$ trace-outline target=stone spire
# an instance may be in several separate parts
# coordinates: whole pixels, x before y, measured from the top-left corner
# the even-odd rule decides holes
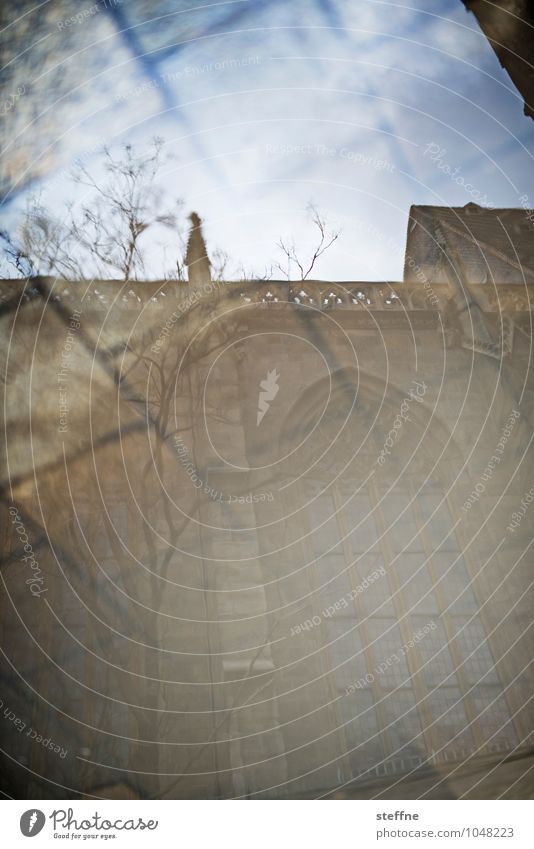
[[[191,228],[188,241],[185,259],[185,263],[188,269],[188,279],[190,284],[196,286],[200,286],[211,281],[210,263],[204,238],[202,232],[202,222],[199,216],[196,212],[192,212],[189,217],[191,224]]]

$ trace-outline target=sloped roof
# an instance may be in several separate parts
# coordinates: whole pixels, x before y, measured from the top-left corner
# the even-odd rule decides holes
[[[524,114],[534,119],[534,70],[532,63],[534,12],[531,0],[500,0],[496,3],[488,0],[463,0],[466,9],[474,14],[481,28],[497,56],[501,65],[505,68],[513,82],[524,98]]]
[[[447,261],[444,254],[442,234],[458,256],[469,282],[473,284],[496,283],[519,284],[534,283],[534,211],[521,208],[509,208],[497,209],[481,207],[474,203],[468,203],[465,207],[411,206],[408,225],[404,271],[404,282],[416,283],[421,281],[421,270],[430,283],[447,283]]]

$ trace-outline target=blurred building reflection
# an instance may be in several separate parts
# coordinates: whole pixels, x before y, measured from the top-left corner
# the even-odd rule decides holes
[[[245,281],[234,283],[69,283],[44,278],[2,285],[7,404],[2,592],[2,679],[3,791],[18,798],[95,796],[188,798],[350,796],[522,797],[531,760],[529,535],[532,468],[531,274],[523,211],[412,207],[403,283]]]

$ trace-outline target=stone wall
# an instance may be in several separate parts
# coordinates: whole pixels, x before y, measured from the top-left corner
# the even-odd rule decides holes
[[[203,294],[172,283],[69,283],[39,280],[5,285],[1,317],[6,360],[6,417],[2,591],[4,709],[21,721],[2,717],[8,784],[23,796],[297,797],[322,794],[366,795],[379,781],[394,797],[400,781],[406,797],[423,781],[430,795],[470,795],[469,769],[528,752],[529,577],[528,556],[532,470],[532,387],[528,309],[484,290],[483,308],[493,347],[485,354],[470,348],[449,317],[445,285],[432,306],[415,285],[348,283],[215,283]],[[498,796],[499,768],[471,792]]]

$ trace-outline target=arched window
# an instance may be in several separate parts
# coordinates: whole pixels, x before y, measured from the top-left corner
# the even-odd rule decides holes
[[[343,765],[344,779],[406,773],[421,766],[428,768],[439,762],[464,759],[469,753],[511,749],[518,740],[495,665],[489,636],[480,613],[481,600],[457,535],[457,522],[448,495],[447,459],[455,449],[442,425],[431,421],[420,394],[389,389],[347,370],[335,375],[330,386],[319,384],[297,402],[282,431],[302,447],[286,470],[284,514],[292,528],[294,573],[283,598],[297,607],[290,645],[279,650],[279,662],[292,665],[295,680],[311,683],[293,692],[285,676],[279,691],[279,717],[292,717],[286,743],[289,749],[300,719],[316,706],[322,719],[314,724],[315,739],[329,739],[331,758]],[[291,767],[295,775],[304,774],[314,760],[311,745]],[[330,771],[321,783],[337,780]],[[315,423],[313,439],[305,438]]]

